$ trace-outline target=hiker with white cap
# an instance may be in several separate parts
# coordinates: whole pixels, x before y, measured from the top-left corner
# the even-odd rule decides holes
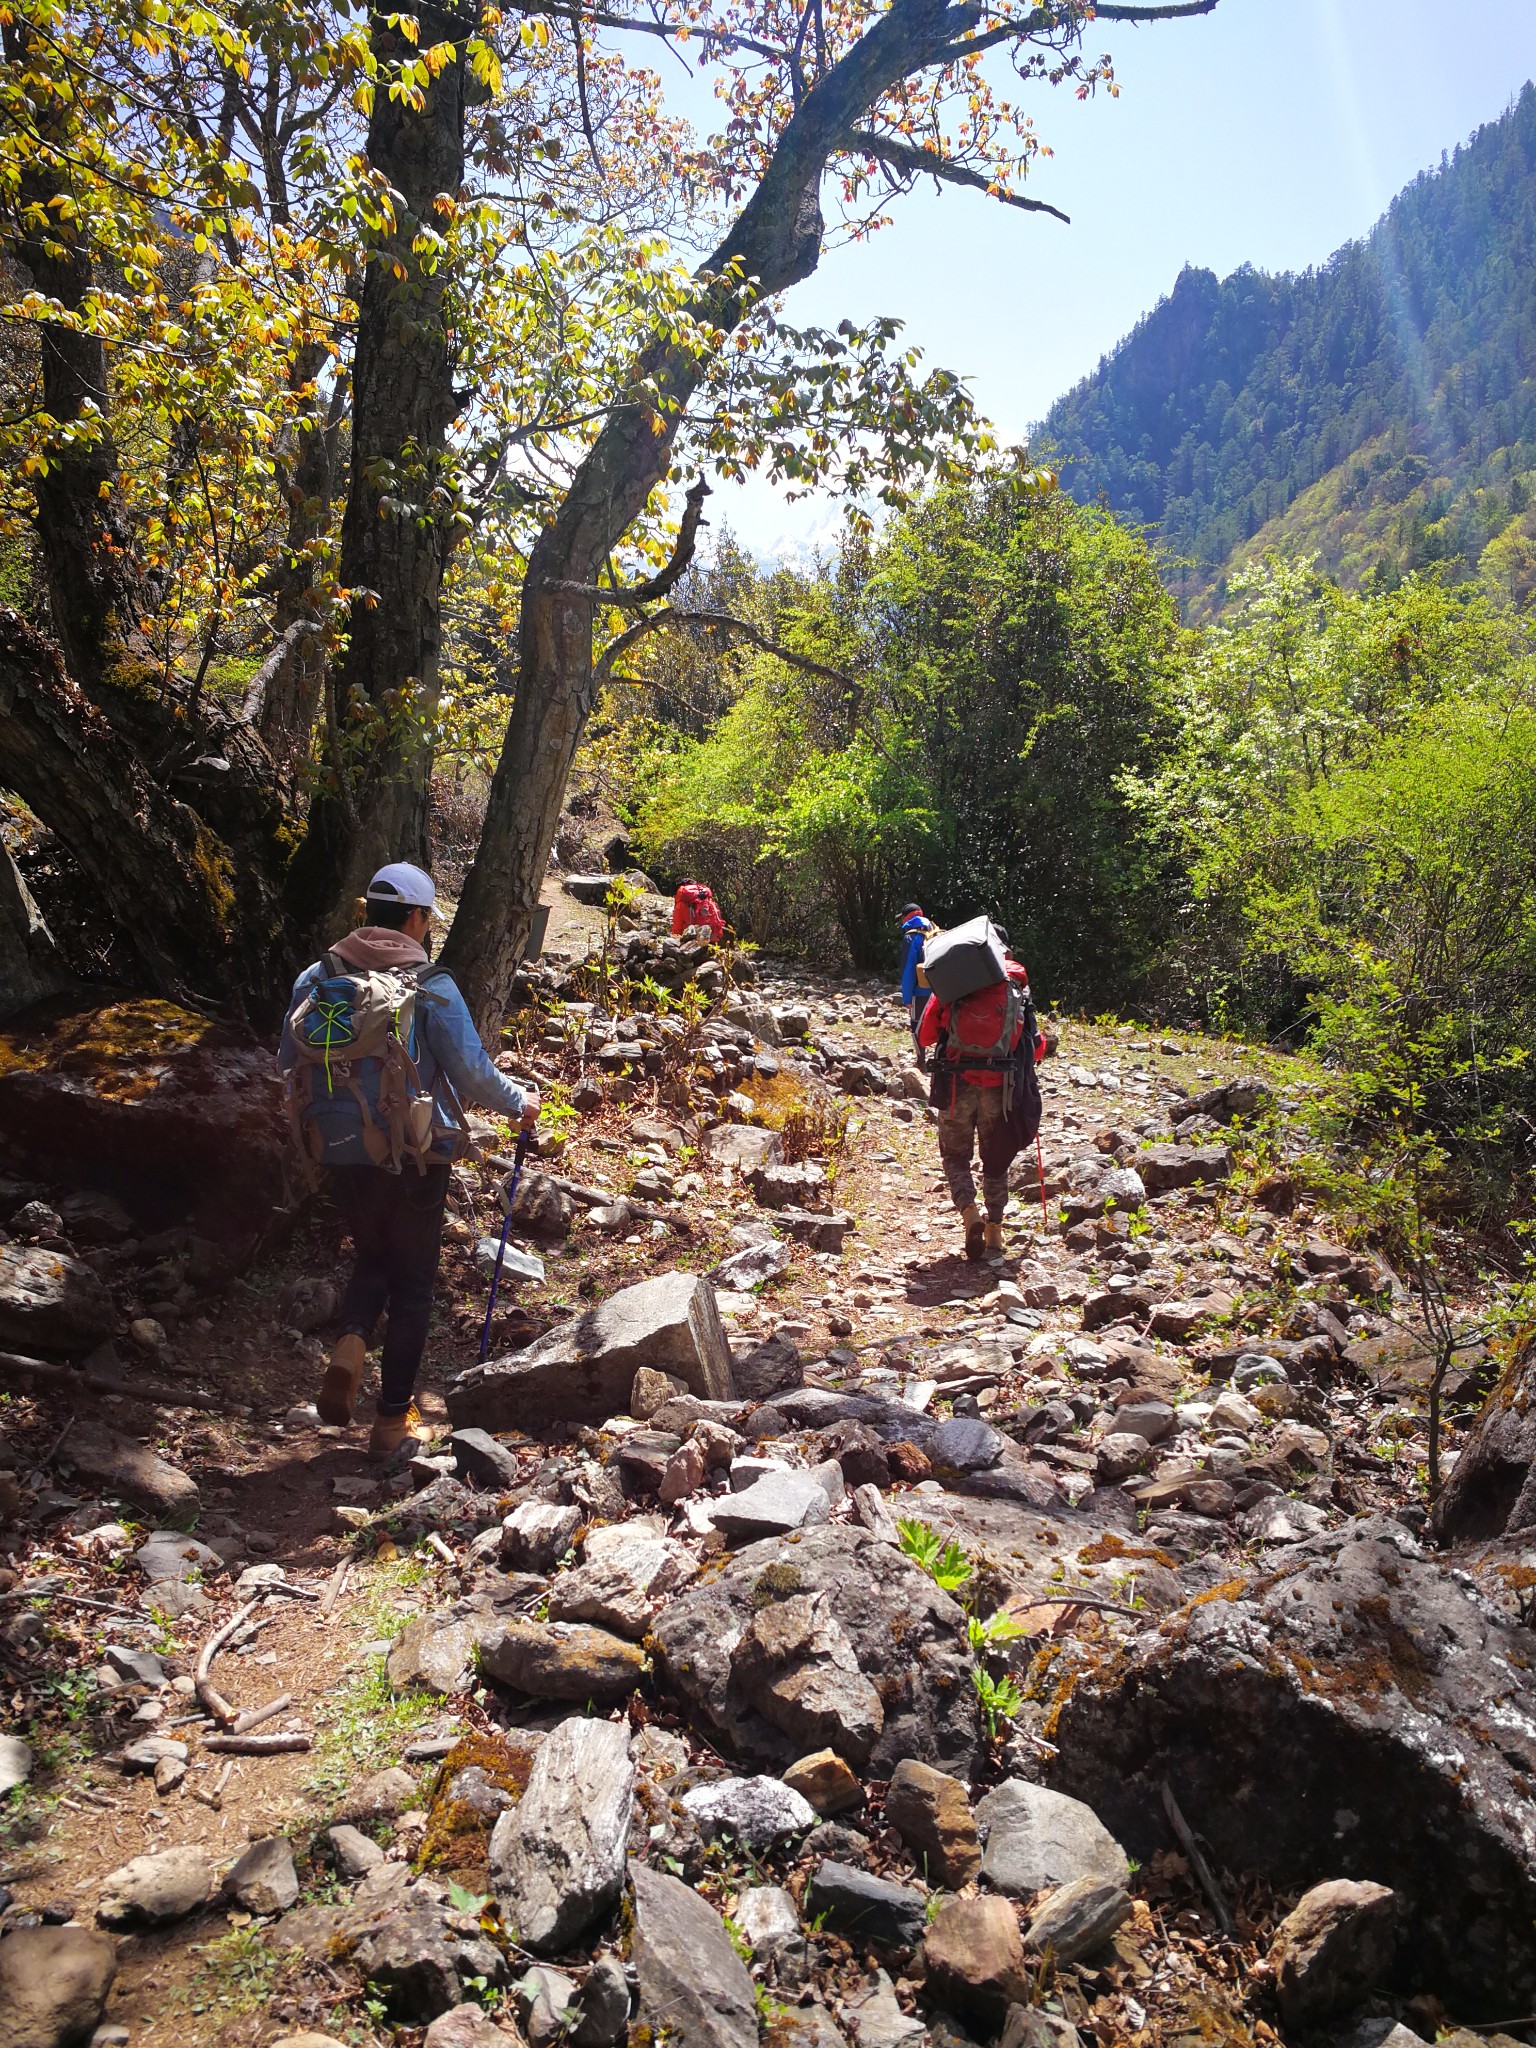
[[[451,1165],[471,1144],[461,1101],[471,1100],[531,1129],[540,1113],[539,1097],[498,1072],[482,1044],[460,991],[448,973],[431,965],[428,943],[436,894],[431,877],[410,863],[396,861],[375,872],[362,905],[365,921],[297,977],[277,1056],[295,1136],[307,1158],[322,1166],[353,1241],[354,1262],[339,1314],[342,1327],[316,1401],[323,1422],[345,1426],[353,1422],[374,1328],[387,1310],[388,1323],[380,1360],[380,1391],[369,1446],[369,1457],[385,1461],[418,1440],[422,1421],[412,1397],[428,1334]]]

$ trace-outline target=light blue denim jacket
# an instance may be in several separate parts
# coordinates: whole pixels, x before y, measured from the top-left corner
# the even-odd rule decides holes
[[[423,1086],[431,1088],[441,1124],[464,1135],[455,1145],[441,1144],[434,1154],[445,1161],[464,1151],[469,1137],[453,1097],[502,1113],[514,1122],[521,1118],[527,1099],[525,1091],[491,1064],[457,984],[446,971],[428,966],[420,972],[411,1053]],[[333,1097],[318,1099],[309,1114],[326,1142],[327,1164],[371,1164],[362,1139],[362,1115],[349,1090],[339,1088]],[[287,1075],[298,1062],[290,1021],[297,1004],[328,972],[324,961],[315,961],[297,977],[283,1027],[277,1059],[279,1073]]]

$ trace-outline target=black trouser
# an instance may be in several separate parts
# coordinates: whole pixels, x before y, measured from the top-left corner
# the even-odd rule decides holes
[[[330,1167],[330,1185],[353,1241],[355,1257],[339,1316],[343,1330],[370,1342],[380,1315],[388,1309],[388,1326],[381,1359],[380,1415],[400,1415],[408,1409],[426,1343],[438,1266],[450,1169],[445,1163],[420,1174],[410,1165],[396,1175],[371,1165]]]

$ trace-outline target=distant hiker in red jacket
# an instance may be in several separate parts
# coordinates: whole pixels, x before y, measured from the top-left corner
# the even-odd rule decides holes
[[[1045,1052],[1045,1038],[1035,1030],[1027,971],[1022,963],[1007,957],[1005,978],[950,1004],[931,996],[918,1024],[918,1046],[938,1050],[930,1099],[939,1112],[939,1151],[951,1197],[965,1227],[965,1256],[974,1262],[1003,1254],[1002,1223],[1008,1200],[1008,1169],[1018,1150],[1033,1139],[1040,1121],[1040,1097],[1033,1062]],[[986,1220],[978,1207],[972,1166],[973,1147],[980,1151]]]

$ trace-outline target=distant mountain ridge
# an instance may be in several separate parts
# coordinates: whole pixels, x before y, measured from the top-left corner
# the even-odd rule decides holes
[[[1458,579],[1481,574],[1525,597],[1536,593],[1536,293],[1536,87],[1527,84],[1511,110],[1401,192],[1377,227],[1314,271],[1273,277],[1247,266],[1225,279],[1187,267],[1169,296],[1078,386],[1055,404],[1037,431],[1036,448],[1059,462],[1067,489],[1157,530],[1174,565],[1169,575],[1197,611],[1220,599],[1232,568],[1272,546],[1316,552],[1345,582],[1394,581],[1409,570],[1439,564]]]

